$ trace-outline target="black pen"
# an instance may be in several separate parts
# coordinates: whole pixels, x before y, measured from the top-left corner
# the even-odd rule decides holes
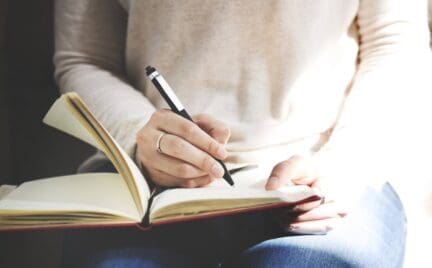
[[[181,103],[178,98],[175,94],[172,89],[166,81],[161,74],[158,73],[154,67],[148,66],[146,68],[146,73],[149,78],[155,86],[164,99],[168,104],[172,111],[181,116],[193,122],[191,117]],[[224,170],[224,174],[223,177],[228,184],[233,185],[235,184],[229,172],[224,163],[220,160],[215,158],[215,160],[221,164]]]

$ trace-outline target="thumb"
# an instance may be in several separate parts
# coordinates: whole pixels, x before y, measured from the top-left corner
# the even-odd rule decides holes
[[[309,158],[304,156],[296,155],[285,161],[281,162],[274,167],[268,180],[265,186],[266,190],[274,190],[279,188],[285,185],[302,184],[309,184],[313,182],[316,178],[315,170]]]
[[[288,160],[287,160],[277,164],[273,169],[270,176],[267,181],[265,188],[267,190],[274,190],[288,184],[292,184],[290,177],[296,172],[292,163]]]

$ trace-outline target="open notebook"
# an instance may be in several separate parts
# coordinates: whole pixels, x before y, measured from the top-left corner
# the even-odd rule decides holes
[[[321,198],[308,186],[296,186],[286,187],[276,191],[265,191],[262,184],[255,178],[236,183],[236,187],[229,186],[222,180],[218,180],[207,187],[188,189],[168,189],[156,195],[152,195],[144,177],[134,162],[122,149],[108,132],[98,121],[78,95],[72,92],[62,95],[53,105],[44,119],[45,123],[84,141],[102,151],[113,164],[118,173],[89,173],[41,179],[27,182],[15,187],[5,185],[0,187],[0,230],[38,229],[55,228],[117,226],[136,226],[140,228],[156,225],[226,215],[293,205],[314,200]]]

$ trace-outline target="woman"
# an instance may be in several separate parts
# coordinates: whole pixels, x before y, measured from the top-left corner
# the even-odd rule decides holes
[[[382,136],[373,131],[393,114],[381,108],[388,95],[398,95],[398,89],[412,79],[410,71],[428,51],[425,1],[357,0],[319,1],[207,1],[63,0],[56,3],[56,77],[62,92],[75,91],[87,102],[98,118],[128,153],[138,162],[151,185],[175,187],[204,187],[222,175],[221,167],[211,156],[232,164],[258,162],[262,173],[248,172],[244,176],[267,174],[266,190],[272,190],[288,184],[307,184],[322,191],[326,197],[326,203],[314,202],[297,207],[295,216],[291,213],[278,215],[276,226],[273,215],[253,215],[224,218],[167,227],[145,233],[128,230],[117,231],[71,232],[65,242],[65,265],[105,267],[209,267],[214,266],[301,267],[305,266],[352,267],[400,267],[403,261],[405,237],[405,221],[402,207],[394,191],[387,183],[379,190],[360,186],[383,180],[386,170],[377,160],[387,157]],[[164,102],[146,78],[145,69],[147,65],[155,65],[169,81],[198,126],[164,109]],[[80,170],[108,170],[105,159],[96,155],[82,166]],[[308,236],[299,234],[327,234]]]

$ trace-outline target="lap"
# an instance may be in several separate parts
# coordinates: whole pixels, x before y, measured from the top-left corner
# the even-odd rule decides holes
[[[76,230],[67,231],[65,236],[63,266],[68,267],[215,267],[224,260],[238,254],[247,247],[275,236],[275,224],[267,219],[271,216],[259,214],[245,216],[239,215],[230,217],[218,218],[186,223],[156,227],[149,232],[132,229]]]
[[[66,236],[64,248],[64,266],[69,267],[213,267],[222,262],[234,267],[398,267],[402,264],[405,241],[405,220],[403,210],[398,198],[390,186],[386,185],[381,192],[368,190],[351,214],[345,219],[343,224],[326,235],[312,235],[284,236],[270,218],[272,213],[222,218],[156,228],[149,232],[130,230],[103,230],[69,231]]]
[[[380,193],[370,189],[362,196],[361,201],[346,218],[340,226],[326,235],[308,235],[288,236],[272,239],[259,243],[244,251],[235,261],[234,267],[398,267],[402,266],[405,247],[406,227],[406,221],[400,201],[391,186],[386,184]]]

